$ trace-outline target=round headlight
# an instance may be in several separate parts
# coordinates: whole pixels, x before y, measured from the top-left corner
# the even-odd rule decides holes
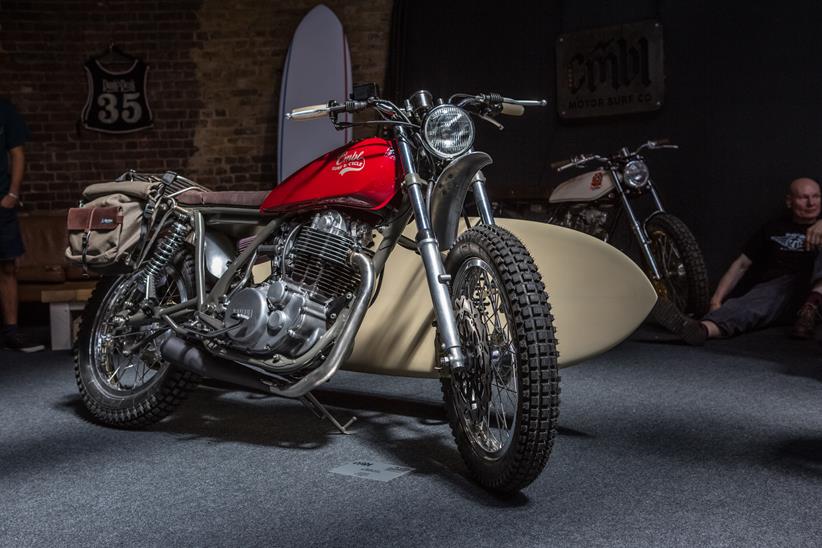
[[[429,111],[423,123],[422,131],[424,144],[430,152],[443,159],[451,159],[461,155],[470,149],[474,140],[474,126],[469,114],[457,106],[447,104],[436,107]]]
[[[623,180],[624,184],[632,188],[637,189],[645,185],[649,178],[649,171],[647,165],[642,161],[638,160],[634,160],[627,163],[623,172]]]

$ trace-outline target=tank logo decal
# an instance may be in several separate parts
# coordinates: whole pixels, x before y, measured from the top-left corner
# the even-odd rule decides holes
[[[341,176],[349,172],[354,172],[363,170],[365,165],[364,151],[361,150],[356,152],[349,151],[343,153],[337,158],[336,163],[331,169],[338,172]]]
[[[603,174],[602,172],[598,172],[593,175],[590,187],[592,191],[593,190],[597,190],[602,186]]]

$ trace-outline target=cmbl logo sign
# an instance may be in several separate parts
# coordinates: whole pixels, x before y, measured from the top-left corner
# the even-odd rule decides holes
[[[662,106],[664,91],[664,72],[662,26],[658,21],[644,21],[636,23],[560,35],[557,42],[557,107],[561,118],[577,118],[614,115],[657,110]]]
[[[364,170],[365,164],[364,151],[360,150],[361,151],[348,151],[343,153],[338,157],[334,166],[331,167],[332,171],[337,171],[341,176],[349,172],[354,172]]]

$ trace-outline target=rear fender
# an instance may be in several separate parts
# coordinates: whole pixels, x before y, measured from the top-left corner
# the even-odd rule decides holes
[[[471,152],[451,162],[441,173],[434,185],[431,196],[429,206],[432,227],[437,238],[441,252],[450,249],[456,239],[464,202],[469,188],[476,174],[483,168],[493,162],[488,154],[481,152]]]

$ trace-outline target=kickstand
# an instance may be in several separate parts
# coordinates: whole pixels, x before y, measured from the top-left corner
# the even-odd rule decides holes
[[[357,420],[356,416],[352,417],[345,425],[340,424],[332,414],[317,400],[313,394],[309,393],[299,399],[318,417],[321,418],[326,418],[331,421],[334,426],[343,434],[348,435],[353,433],[347,429]]]

